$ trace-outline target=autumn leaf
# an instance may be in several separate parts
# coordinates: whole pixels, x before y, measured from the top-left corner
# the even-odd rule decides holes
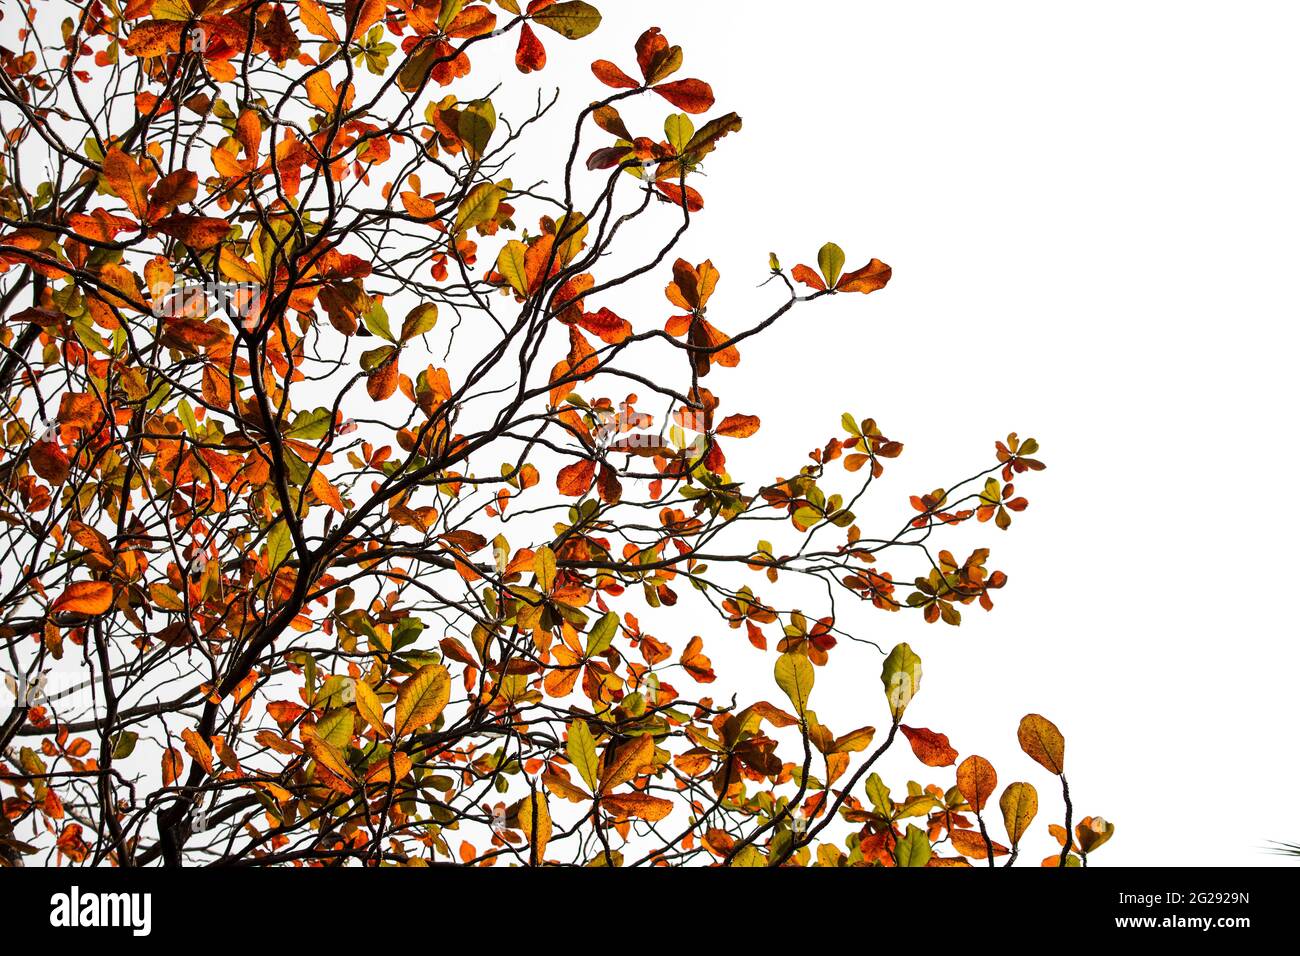
[[[775,678],[778,685],[791,701],[797,714],[804,715],[807,705],[815,680],[814,668],[806,656],[798,653],[783,653],[778,657],[775,667]]]
[[[148,190],[156,175],[152,166],[136,161],[117,146],[111,146],[108,151],[103,162],[104,176],[113,193],[123,200],[134,216],[143,222],[148,219]]]
[[[997,786],[997,777],[995,769],[986,759],[977,755],[971,755],[961,762],[957,771],[957,787],[962,796],[976,813],[981,812]]]
[[[113,586],[109,582],[97,581],[84,581],[71,584],[50,606],[51,613],[64,613],[94,616],[107,612],[112,605],[114,594]]]
[[[562,468],[557,475],[557,488],[561,494],[572,497],[584,496],[591,487],[595,477],[596,464],[593,460],[582,459]]]
[[[755,415],[728,415],[719,423],[715,430],[718,435],[726,437],[741,438],[750,437],[758,431],[760,426],[760,419]]]
[[[526,841],[533,847],[538,860],[542,859],[553,832],[553,825],[548,802],[544,793],[525,796],[518,807],[517,821]]]
[[[1018,730],[1018,741],[1023,751],[1033,759],[1051,772],[1058,775],[1063,774],[1065,742],[1061,732],[1050,720],[1037,714],[1030,714],[1022,718]]]
[[[434,721],[441,713],[447,704],[450,696],[450,677],[445,667],[437,664],[430,664],[421,668],[399,688],[394,719],[394,735],[400,738]]]
[[[155,223],[152,228],[169,236],[196,250],[207,250],[221,242],[229,233],[232,227],[226,220],[218,218],[184,214],[174,214]]]
[[[989,843],[991,844],[994,857],[1003,856],[1010,852],[1007,847],[991,840],[986,844],[982,834],[971,830],[952,830],[950,834],[951,844],[961,855],[983,860],[988,858]]]
[[[597,791],[599,775],[599,762],[594,741],[584,720],[573,720],[569,725],[566,747],[566,755],[593,793]]]
[[[907,738],[915,755],[926,765],[933,767],[952,766],[955,762],[959,752],[952,748],[946,735],[923,728],[913,728],[900,724],[899,728]]]
[[[909,644],[901,643],[894,648],[885,660],[882,672],[882,679],[894,721],[898,722],[913,697],[919,689],[921,674],[921,661],[911,650]]]
[[[1036,789],[1030,783],[1014,782],[1006,788],[999,802],[1008,836],[1013,846],[1017,845],[1037,814],[1038,800]]]
[[[527,73],[543,69],[546,64],[546,51],[544,46],[526,22],[522,27],[515,57],[516,66],[521,73]]]
[[[362,680],[356,680],[355,685],[355,701],[358,713],[376,730],[382,735],[387,735],[388,731],[383,715],[383,706],[369,684]]]
[[[686,79],[657,85],[651,89],[678,108],[688,113],[697,114],[705,112],[714,105],[714,97],[710,85],[702,80],[694,79]]]
[[[183,753],[178,749],[173,747],[165,750],[162,756],[162,780],[163,786],[170,786],[180,777],[183,771]]]
[[[883,288],[889,281],[892,276],[892,269],[881,261],[873,258],[867,265],[860,269],[842,275],[836,286],[836,290],[842,292],[858,292],[866,294]]]
[[[604,794],[632,780],[651,766],[655,750],[653,737],[647,735],[643,735],[620,747],[611,759],[609,746],[606,748],[604,765],[599,782],[599,792]]]
[[[629,76],[613,63],[602,59],[592,63],[591,68],[596,77],[607,86],[618,89],[634,89],[640,86],[638,82]]]
[[[544,7],[532,16],[533,21],[554,31],[569,39],[577,39],[587,36],[596,30],[601,22],[601,15],[596,8],[582,0],[567,0]]]
[[[670,814],[674,804],[669,800],[642,793],[632,793],[609,796],[602,799],[601,807],[617,820],[629,818],[635,818],[657,823]]]

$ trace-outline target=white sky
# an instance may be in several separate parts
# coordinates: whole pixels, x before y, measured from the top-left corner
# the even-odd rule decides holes
[[[861,612],[861,633],[888,646],[907,639],[925,660],[925,683],[906,721],[946,732],[963,755],[977,751],[994,762],[1002,782],[1033,781],[1043,804],[1026,863],[1050,852],[1043,824],[1060,813],[1049,775],[1018,751],[1014,730],[1023,713],[1044,712],[1063,729],[1076,810],[1114,820],[1118,831],[1094,864],[1268,864],[1267,839],[1300,840],[1300,830],[1268,797],[1296,792],[1297,648],[1288,558],[1298,526],[1288,495],[1296,461],[1292,426],[1300,178],[1294,99],[1300,68],[1293,49],[1300,9],[1284,3],[843,2],[811,8],[775,2],[732,4],[663,0],[651,6],[604,2],[605,25],[576,48],[554,42],[544,81],[555,85],[599,55],[632,67],[631,41],[651,23],[685,49],[683,76],[702,76],[746,125],[710,159],[704,211],[681,251],[694,262],[710,255],[724,275],[711,317],[773,300],[755,290],[773,248],[786,264],[809,261],[827,238],[845,247],[851,268],[875,254],[896,270],[885,292],[817,303],[747,346],[741,367],[708,383],[765,424],[745,450],[754,465],[731,470],[754,475],[799,457],[837,431],[841,411],[873,416],[908,449],[873,493],[898,515],[908,496],[976,470],[1006,431],[1039,437],[1049,469],[1019,483],[1033,504],[1005,534],[989,526],[961,530],[954,551],[986,543],[1011,579],[992,614],[968,608],[961,629],[923,625],[916,616]],[[812,706],[838,731],[883,720],[878,657],[869,648],[840,648],[820,671]],[[770,655],[738,653],[733,662],[774,695]],[[881,772],[898,789],[918,766],[905,747]],[[728,633],[717,628],[705,649],[718,660]]]
[[[684,75],[711,81],[720,111],[739,111],[746,126],[708,159],[704,210],[678,252],[695,263],[710,256],[723,275],[709,318],[730,332],[766,314],[780,293],[758,289],[773,249],[787,266],[810,261],[828,238],[841,244],[853,269],[876,255],[895,268],[886,291],[816,302],[744,345],[741,368],[709,377],[725,408],[762,416],[760,436],[727,446],[732,472],[753,479],[792,474],[809,449],[838,433],[841,412],[873,417],[908,449],[873,490],[863,531],[893,530],[908,510],[907,497],[979,471],[1007,431],[1039,438],[1049,469],[1016,483],[1033,503],[1006,534],[988,525],[960,529],[947,540],[959,557],[984,544],[1011,580],[992,615],[967,607],[960,630],[860,609],[838,623],[886,647],[906,639],[925,660],[925,679],[905,722],[946,732],[963,756],[978,752],[995,763],[1002,784],[1027,779],[1040,789],[1041,813],[1021,856],[1031,866],[1053,849],[1044,826],[1061,815],[1053,780],[1016,746],[1015,725],[1025,712],[1043,712],[1063,729],[1076,815],[1101,814],[1118,826],[1094,864],[1270,864],[1266,840],[1300,840],[1300,827],[1269,800],[1300,787],[1295,745],[1297,651],[1288,562],[1298,523],[1287,496],[1295,466],[1288,375],[1295,351],[1299,140],[1294,117],[1300,8],[1284,3],[1125,2],[839,2],[815,6],[663,0],[652,5],[599,0],[606,23],[578,45],[539,30],[551,56],[546,72],[514,83],[564,89],[563,107],[603,95],[586,64],[600,56],[633,71],[632,41],[652,24],[685,49]],[[812,707],[836,731],[888,723],[875,651],[842,645],[819,673]],[[675,680],[682,691],[783,702],[766,655],[697,609],[692,624],[723,677],[708,689]],[[952,769],[924,771],[901,741],[879,769],[896,791],[910,778],[952,784]],[[652,134],[671,108],[659,99],[623,109],[634,132]],[[641,328],[664,320],[664,268],[642,313],[617,308]],[[536,136],[565,150],[572,108]],[[642,622],[681,649],[686,641],[646,614]],[[526,156],[557,156],[535,139]],[[588,132],[582,155],[607,141]]]

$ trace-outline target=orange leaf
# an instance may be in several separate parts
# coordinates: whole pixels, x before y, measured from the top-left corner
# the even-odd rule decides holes
[[[874,257],[867,265],[861,269],[842,275],[836,285],[836,291],[869,293],[883,288],[889,281],[892,276],[892,268]]]
[[[688,113],[699,114],[711,108],[714,102],[714,96],[709,84],[699,79],[686,79],[658,85],[651,88],[674,105]]]
[[[184,762],[182,752],[176,748],[169,748],[162,754],[162,780],[164,786],[169,786],[177,780],[183,771]]]
[[[148,209],[148,189],[156,174],[150,165],[138,163],[116,146],[112,146],[105,157],[103,165],[105,179],[114,193],[125,202],[132,213],[142,221],[146,220]]]
[[[949,766],[955,763],[958,752],[952,748],[946,735],[923,728],[913,728],[900,724],[900,729],[908,739],[914,753],[925,765],[934,767]]]
[[[728,416],[719,423],[716,429],[716,434],[727,437],[746,438],[756,433],[760,426],[760,419],[756,416],[735,414]]]
[[[185,27],[184,22],[165,20],[148,20],[133,27],[132,32],[123,45],[123,49],[129,54],[140,57],[153,57],[180,50],[182,37]]]
[[[209,745],[193,728],[187,728],[180,733],[185,745],[185,749],[203,768],[210,775],[213,771],[213,756]]]
[[[621,70],[618,66],[607,60],[600,59],[591,64],[591,68],[596,77],[607,86],[618,89],[636,89],[640,84]]]
[[[70,459],[58,444],[52,441],[44,441],[34,444],[30,453],[29,460],[37,475],[54,485],[61,484],[68,476],[71,465]]]
[[[72,613],[92,616],[105,613],[112,605],[114,594],[112,585],[107,582],[97,581],[84,581],[71,584],[50,607],[51,613]]]
[[[988,847],[982,835],[975,830],[952,830],[950,836],[953,847],[962,855],[978,859],[988,859]],[[1006,855],[1009,851],[1006,847],[991,840],[994,857]]]
[[[590,489],[595,475],[596,463],[590,460],[583,459],[561,468],[557,476],[557,487],[561,494],[568,496],[577,497],[583,495]]]
[[[218,244],[231,231],[231,226],[225,219],[185,214],[175,214],[153,224],[154,229],[176,239],[195,250],[206,250]]]
[[[981,811],[997,786],[997,776],[994,768],[986,759],[977,755],[972,755],[963,760],[957,771],[957,787],[962,796],[976,812]]]
[[[796,281],[809,286],[818,291],[822,291],[826,289],[825,283],[820,275],[808,266],[803,264],[799,264],[792,269],[792,276]]]
[[[643,735],[620,748],[611,762],[607,764],[600,778],[600,791],[604,793],[632,780],[652,764],[654,752],[654,742],[651,736]],[[607,761],[611,752],[607,748],[605,754]]]
[[[670,814],[674,805],[669,800],[639,793],[605,797],[600,805],[618,819],[634,817],[652,822],[657,822]]]

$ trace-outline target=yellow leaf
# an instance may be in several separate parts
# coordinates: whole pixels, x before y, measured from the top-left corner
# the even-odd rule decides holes
[[[1016,782],[1009,785],[1004,792],[999,802],[1008,836],[1014,847],[1024,835],[1037,813],[1038,801],[1036,790],[1030,783]]]
[[[776,660],[775,675],[777,684],[786,694],[794,705],[796,712],[802,716],[807,708],[808,700],[815,681],[813,666],[804,654],[784,653]]]
[[[497,270],[517,293],[521,295],[526,295],[528,290],[528,283],[526,265],[527,246],[518,240],[511,240],[502,248],[497,260]]]
[[[455,223],[455,229],[459,231],[466,230],[489,220],[496,215],[500,202],[504,195],[503,191],[493,183],[480,183],[471,190],[460,205]]]
[[[435,663],[424,667],[402,685],[399,691],[396,705],[394,731],[398,738],[436,720],[448,702],[450,693],[450,676],[447,669]]]
[[[557,571],[555,553],[548,546],[544,545],[537,550],[534,559],[534,569],[537,579],[537,584],[540,590],[548,593],[554,589]]]
[[[551,836],[553,827],[548,803],[545,794],[531,794],[522,800],[518,812],[518,822],[526,840],[534,846],[536,858],[540,861]]]
[[[388,730],[383,718],[383,707],[373,689],[364,680],[357,680],[355,687],[355,703],[359,714],[382,735],[387,735]]]
[[[585,720],[577,719],[570,723],[568,730],[568,737],[566,745],[566,754],[590,789],[594,792],[597,788],[599,772],[599,763],[595,747],[595,743]]]

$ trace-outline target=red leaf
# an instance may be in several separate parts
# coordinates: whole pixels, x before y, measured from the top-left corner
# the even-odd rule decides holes
[[[522,27],[515,58],[516,67],[523,73],[527,73],[543,69],[546,63],[546,49],[526,22]]]
[[[43,441],[35,444],[30,453],[29,460],[37,475],[54,485],[60,484],[67,479],[71,463],[69,458],[57,443],[50,441]]]
[[[900,729],[908,739],[914,753],[925,765],[933,767],[949,766],[955,763],[959,752],[952,748],[946,735],[923,728],[912,728],[901,724]]]
[[[658,85],[651,88],[675,106],[689,113],[702,113],[713,107],[714,97],[710,85],[700,79],[685,79]]]

